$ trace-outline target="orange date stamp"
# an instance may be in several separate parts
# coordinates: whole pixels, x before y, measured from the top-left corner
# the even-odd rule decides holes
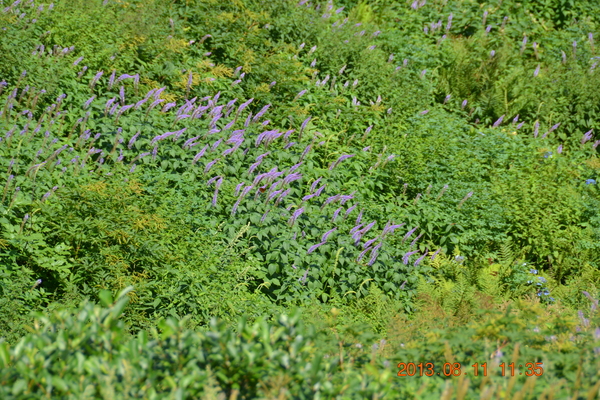
[[[471,365],[463,365],[460,363],[445,363],[441,364],[427,363],[418,363],[411,362],[407,363],[399,363],[397,367],[399,370],[396,376],[445,376],[447,377],[465,375],[478,376],[488,376],[488,373],[494,373],[488,367],[488,363],[475,363]],[[513,363],[500,363],[495,371],[495,375],[508,376],[517,376],[521,375],[530,376],[542,376],[544,371],[542,362],[530,362],[522,364],[517,364]]]

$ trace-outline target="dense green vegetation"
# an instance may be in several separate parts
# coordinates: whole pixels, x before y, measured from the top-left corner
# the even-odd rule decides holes
[[[410,1],[166,0],[58,0],[55,4],[0,0],[0,150],[2,197],[0,204],[0,398],[207,399],[385,399],[595,399],[600,394],[600,237],[599,145],[600,77],[598,52],[600,4],[570,0]]]

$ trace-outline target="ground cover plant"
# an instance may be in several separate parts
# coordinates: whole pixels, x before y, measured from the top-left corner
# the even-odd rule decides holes
[[[327,2],[174,0],[13,2],[0,1],[0,49],[6,56],[0,67],[0,159],[4,168],[0,211],[0,389],[3,398],[564,398],[596,398],[600,392],[600,290],[600,214],[598,139],[597,5],[501,1]]]

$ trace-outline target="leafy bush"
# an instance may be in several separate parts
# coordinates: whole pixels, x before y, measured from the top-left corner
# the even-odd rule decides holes
[[[61,396],[65,397],[350,398],[368,397],[437,398],[455,390],[460,398],[478,398],[477,389],[541,396],[547,389],[564,396],[597,391],[583,376],[595,377],[600,226],[598,180],[598,126],[597,5],[560,1],[425,2],[353,1],[328,2],[175,0],[168,3],[148,0],[57,1],[56,5],[0,0],[0,131],[0,162],[5,168],[0,205],[0,306],[4,397]],[[540,387],[524,377],[397,378],[392,364],[406,358],[463,363],[544,362],[546,382]],[[131,370],[131,360],[157,368]],[[70,344],[90,342],[99,347],[80,349]],[[117,295],[126,289],[129,306]]]

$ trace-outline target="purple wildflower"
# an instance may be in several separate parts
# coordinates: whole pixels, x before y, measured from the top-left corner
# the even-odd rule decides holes
[[[360,262],[362,259],[366,254],[368,252],[372,250],[372,248],[367,248],[361,252],[357,258],[356,262]]]
[[[439,200],[443,195],[448,188],[448,186],[446,183],[438,195],[436,199],[437,200]]]
[[[303,202],[307,201],[313,198],[314,197],[316,197],[316,194],[311,194],[304,196],[302,199]]]
[[[171,102],[166,104],[165,105],[160,112],[162,112],[164,113],[168,111],[172,108],[176,106],[176,102]]]
[[[267,196],[267,202],[271,201],[274,197],[278,196],[279,194],[283,192],[283,190],[278,190],[274,191]]]
[[[332,218],[332,222],[335,222],[335,220],[338,216],[342,209],[342,207],[339,207],[334,213]]]
[[[357,207],[357,204],[355,204],[349,208],[348,209],[345,214],[345,218],[346,217]]]
[[[468,193],[467,194],[461,201],[458,206],[460,208],[466,200],[470,198],[473,194],[474,192],[472,191]]]
[[[321,239],[322,242],[325,243],[332,232],[333,233],[336,229],[337,231],[337,227],[335,227],[324,233]]]
[[[418,252],[418,250],[414,250],[416,251],[407,252],[403,257],[403,263],[406,265],[408,265],[410,257]]]
[[[417,259],[413,265],[414,267],[415,265],[415,267],[419,265],[422,260],[427,256],[427,251],[425,251],[423,255]]]
[[[191,164],[195,164],[205,153],[208,149],[209,145],[206,145],[200,152],[196,154],[193,160],[193,163]]]
[[[303,96],[307,91],[305,88],[304,90],[300,91],[296,96],[294,99],[295,100],[296,100]]]
[[[301,125],[301,129],[300,130],[302,134],[303,131],[306,127],[310,121],[311,119],[311,117],[309,117],[305,119]]]
[[[550,133],[557,129],[561,124],[562,123],[558,123],[554,125],[553,125],[548,132],[549,133]]]
[[[111,75],[109,79],[108,90],[112,89],[113,83],[114,85],[116,70],[113,70]]]
[[[584,144],[588,141],[592,139],[593,133],[593,129],[584,134],[581,140],[581,144],[583,145]]]
[[[385,228],[382,233],[382,235],[385,235],[389,233],[393,233],[394,231],[395,230],[400,228],[406,224],[404,223],[400,224],[396,224],[390,225]]]
[[[316,244],[310,247],[307,252],[307,255],[312,253],[313,252],[319,247],[326,243],[327,242],[323,242]],[[306,276],[306,273],[305,274]]]
[[[502,122],[505,115],[502,115],[493,125],[493,127],[498,127]]]
[[[83,108],[86,109],[87,109],[94,100],[96,97],[96,95],[93,95],[92,97],[85,102]]]
[[[302,178],[302,175],[298,173],[293,173],[289,175],[284,179],[284,185],[287,184],[288,184],[296,180],[298,180]]]
[[[416,227],[407,232],[407,233],[404,237],[402,241],[403,244],[418,228],[418,226],[416,226]]]
[[[222,142],[223,139],[221,138],[216,141],[215,141],[211,147],[211,151],[215,151]]]
[[[289,169],[288,173],[291,174],[299,168],[303,163],[304,162],[300,162],[296,164]]]
[[[261,218],[260,222],[263,223],[267,216],[270,211],[270,209],[268,209],[263,215]]]
[[[339,157],[337,161],[336,161],[330,165],[329,170],[331,170],[337,166],[340,162],[346,159],[354,157],[354,155],[343,155]]]
[[[257,122],[266,112],[271,106],[271,104],[267,104],[259,111],[253,119],[253,122]]]
[[[93,88],[98,81],[101,77],[103,75],[103,71],[99,71],[94,77],[91,81],[90,84],[90,88]]]
[[[343,205],[348,201],[354,198],[354,193],[356,192],[353,192],[349,195],[341,195],[339,201],[340,199],[340,204]]]
[[[301,207],[294,212],[288,223],[293,226],[293,225],[299,216],[305,211],[303,207]]]
[[[300,160],[302,160],[310,150],[312,147],[312,145],[307,145],[302,154],[300,158]]]
[[[361,209],[361,210],[356,220],[356,224],[358,225],[360,223],[363,216],[363,213],[364,209]]]
[[[370,247],[373,243],[379,239],[379,237],[376,237],[372,239],[363,244],[363,249],[366,249]]]
[[[410,245],[411,247],[415,245],[418,240],[422,237],[424,233],[419,234],[413,241],[412,241]]]
[[[205,174],[209,172],[212,167],[221,159],[219,158],[216,159],[208,163],[205,168],[204,172]]]
[[[312,183],[311,188],[311,192],[313,192],[320,181],[321,181],[322,177],[320,177]]]
[[[284,197],[285,197],[292,191],[289,189],[287,189],[282,192],[281,193],[277,199],[275,203],[276,206],[282,201]]]
[[[381,242],[378,244],[372,249],[371,256],[370,260],[367,265],[369,266],[373,265],[376,260],[377,256],[378,256],[379,248],[381,248],[382,244],[382,242]]]
[[[131,148],[140,134],[140,131],[138,131],[130,140],[128,144],[128,149],[132,149]]]

